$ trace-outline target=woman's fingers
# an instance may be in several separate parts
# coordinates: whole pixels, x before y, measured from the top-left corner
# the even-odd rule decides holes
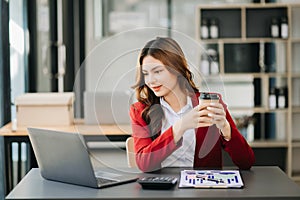
[[[204,110],[211,104],[207,103],[205,104],[201,104],[200,106],[200,104],[195,107],[195,110],[199,111]]]
[[[225,115],[225,112],[223,107],[222,104],[215,104],[208,106],[207,109],[208,110],[214,113],[214,114]]]
[[[207,127],[213,125],[212,123],[203,123],[199,122],[198,125],[198,127],[196,128],[203,127]]]
[[[226,114],[222,104],[218,103],[211,103],[207,108],[208,112],[209,110],[208,116],[210,117],[212,125],[213,124],[217,124],[215,125],[219,128],[223,127],[225,122],[226,122]]]
[[[219,103],[207,103],[205,104],[199,105],[194,108],[194,119],[197,127],[201,127],[210,126],[214,124],[215,124],[218,126],[224,124],[224,122],[226,119],[226,114],[224,110],[223,105]]]

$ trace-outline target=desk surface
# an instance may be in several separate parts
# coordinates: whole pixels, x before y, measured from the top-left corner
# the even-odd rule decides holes
[[[75,123],[68,126],[32,126],[30,127],[42,128],[46,129],[63,131],[68,132],[78,132],[84,135],[130,135],[131,133],[131,126],[126,124],[122,125],[111,124],[97,125],[88,125],[84,124],[82,120],[77,120]],[[27,136],[28,134],[26,127],[18,127],[16,131],[12,131],[12,128],[11,123],[6,124],[8,125],[3,126],[0,130],[0,136]]]
[[[241,171],[241,175],[245,186],[243,189],[179,189],[178,185],[174,188],[170,190],[143,190],[137,182],[130,183],[102,189],[95,189],[45,180],[40,176],[39,169],[32,169],[12,191],[6,198],[7,200],[16,199],[116,199],[185,199],[240,199],[300,199],[300,187],[290,179],[289,179],[287,175],[277,167],[254,167],[248,171]],[[167,168],[154,175],[163,176],[170,176],[170,175],[179,177],[180,168]],[[151,176],[154,174],[146,173],[148,174],[139,173],[138,176]]]

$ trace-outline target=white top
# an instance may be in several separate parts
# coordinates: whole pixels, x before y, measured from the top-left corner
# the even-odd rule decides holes
[[[184,133],[182,146],[175,151],[168,157],[162,162],[162,167],[171,167],[169,166],[176,167],[193,167],[195,148],[195,130],[193,129],[189,129]],[[160,103],[165,116],[163,120],[162,121],[162,128],[161,130],[162,134],[169,128],[186,113],[192,109],[193,109],[193,107],[192,102],[190,97],[187,97],[187,103],[177,114],[163,98],[160,98]]]

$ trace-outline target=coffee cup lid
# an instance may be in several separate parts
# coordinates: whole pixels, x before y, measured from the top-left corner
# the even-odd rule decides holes
[[[219,98],[219,96],[217,94],[213,93],[206,93],[204,92],[200,94],[200,99],[216,100],[220,99]]]

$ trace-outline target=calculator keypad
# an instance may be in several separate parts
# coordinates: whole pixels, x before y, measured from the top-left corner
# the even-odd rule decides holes
[[[138,181],[144,189],[169,189],[173,187],[177,182],[177,178],[173,177],[143,177],[138,180]]]

